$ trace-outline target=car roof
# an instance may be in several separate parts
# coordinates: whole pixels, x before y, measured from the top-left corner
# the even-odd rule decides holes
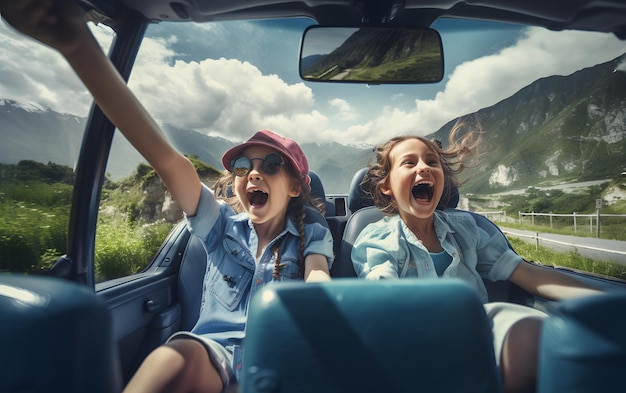
[[[565,30],[570,29],[613,33],[621,39],[626,39],[626,0],[468,0],[464,1],[452,0],[295,0],[185,0],[178,1],[164,0],[91,0],[83,2],[86,7],[95,9],[102,16],[101,21],[114,26],[117,20],[134,11],[155,22],[164,21],[189,21],[202,22],[228,20],[298,17],[310,17],[321,25],[354,26],[364,24],[427,27],[440,17],[446,17],[506,22],[543,27],[553,30]]]

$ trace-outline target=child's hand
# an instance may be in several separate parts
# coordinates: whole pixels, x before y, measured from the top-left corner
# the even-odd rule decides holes
[[[86,25],[86,19],[82,8],[72,0],[0,0],[0,13],[3,18],[16,29],[58,50],[65,55],[69,55],[78,49],[82,42],[84,37],[89,37],[90,33]]]

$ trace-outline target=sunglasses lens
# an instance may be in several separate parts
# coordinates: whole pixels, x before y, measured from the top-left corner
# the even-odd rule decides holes
[[[241,156],[234,160],[231,166],[232,168],[232,172],[237,176],[242,177],[247,175],[250,171],[252,167],[251,161],[247,157]]]
[[[279,155],[275,154],[270,154],[264,159],[263,166],[263,170],[266,174],[271,175],[276,174],[280,169],[281,165],[283,165],[283,160]]]

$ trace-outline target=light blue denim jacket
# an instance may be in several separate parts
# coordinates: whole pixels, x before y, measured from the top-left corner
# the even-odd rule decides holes
[[[280,262],[287,265],[282,269],[279,281],[299,279],[299,268],[297,262],[297,255],[299,234],[292,220],[288,218],[285,230],[267,246],[258,262],[254,259],[257,252],[258,239],[252,223],[245,214],[235,214],[229,206],[216,200],[212,191],[208,187],[203,187],[196,216],[186,218],[189,231],[202,240],[207,253],[207,266],[205,274],[199,318],[192,330],[193,333],[215,340],[222,345],[233,354],[233,369],[237,370],[242,359],[241,344],[244,337],[250,299],[265,285],[273,280],[272,275],[274,264],[273,245],[280,244]],[[326,256],[330,267],[333,260],[333,248],[332,237],[328,229],[319,224],[305,224],[305,246],[304,255],[319,254]]]
[[[434,224],[436,233],[442,247],[454,259],[442,275],[443,278],[450,277],[461,278],[477,289],[484,304],[488,301],[486,288],[481,277],[492,281],[507,280],[523,258],[509,248],[506,239],[499,231],[491,236],[477,225],[473,217],[466,212],[437,210],[434,214]],[[374,279],[408,277],[438,278],[430,254],[398,215],[387,216],[375,223],[369,224],[360,234],[354,244],[352,255],[352,259],[356,273],[361,278]]]

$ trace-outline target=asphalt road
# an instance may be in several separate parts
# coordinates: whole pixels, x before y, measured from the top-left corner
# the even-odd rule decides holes
[[[538,233],[539,241],[539,245],[547,247],[559,252],[564,252],[577,251],[580,255],[597,260],[621,263],[626,265],[626,241],[611,240],[586,237],[571,236],[547,233]],[[501,227],[500,228],[505,234],[518,237],[522,240],[535,244],[537,243],[537,232]]]

